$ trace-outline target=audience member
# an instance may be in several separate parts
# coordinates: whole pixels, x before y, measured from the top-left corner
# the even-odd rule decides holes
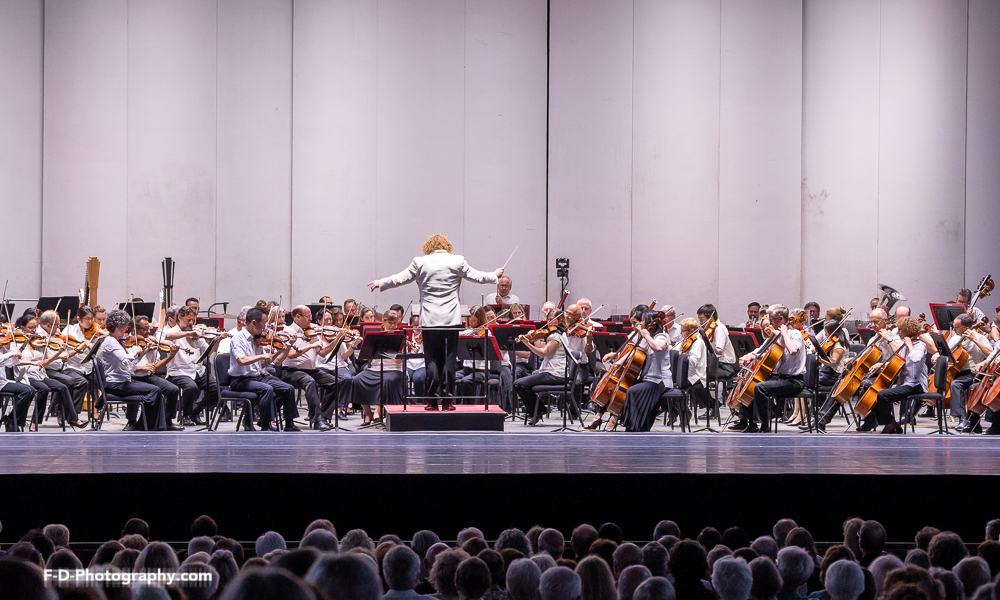
[[[904,564],[912,564],[929,570],[932,567],[928,553],[924,550],[919,548],[914,548],[908,551],[904,560]]]
[[[522,531],[516,528],[511,528],[503,531],[498,537],[494,545],[494,549],[499,551],[508,548],[512,548],[520,552],[526,556],[530,556],[532,553],[528,540]]]
[[[220,600],[317,600],[311,589],[299,582],[298,578],[282,569],[245,569],[235,580],[230,583]],[[342,594],[330,598],[346,598]],[[364,600],[376,600],[367,598]]]
[[[963,585],[954,572],[938,567],[933,567],[928,571],[931,575],[942,587],[945,600],[963,600],[964,596]]]
[[[202,573],[200,577],[205,578],[198,581],[189,581],[184,584],[184,591],[188,600],[208,600],[214,596],[219,588],[219,576],[215,569],[208,564],[198,563],[190,563],[181,565],[178,569],[178,573]]]
[[[673,587],[678,597],[685,600],[711,600],[715,598],[715,594],[706,585],[704,579],[708,577],[708,562],[705,550],[698,542],[691,540],[684,540],[675,545],[670,554],[669,563],[669,572],[674,578]]]
[[[314,562],[319,558],[320,554],[315,548],[299,548],[294,550],[285,551],[271,561],[270,566],[276,568],[282,568],[300,577],[305,577]]]
[[[601,525],[598,529],[598,536],[601,538],[608,539],[620,545],[623,541],[623,534],[619,526],[614,523],[608,522]]]
[[[201,515],[192,522],[191,529],[191,534],[192,538],[201,536],[205,536],[210,538],[216,536],[218,533],[218,526],[214,519],[207,515]]]
[[[988,540],[981,543],[977,548],[977,555],[985,560],[989,566],[991,574],[991,578],[995,578],[1000,572],[1000,542],[992,540]]]
[[[611,566],[615,578],[617,578],[621,571],[625,568],[629,566],[643,563],[643,552],[637,545],[627,542],[618,546],[613,553],[613,562]]]
[[[799,591],[809,579],[816,567],[815,561],[807,551],[797,546],[787,545],[778,552],[777,566],[782,580],[782,587],[777,596],[778,600],[804,600],[804,595]]]
[[[369,558],[355,554],[344,554],[340,555],[325,555],[315,562],[306,575],[306,581],[313,584],[331,600],[379,600],[383,595],[376,568]]]
[[[965,595],[969,596],[974,593],[980,586],[990,583],[992,580],[991,570],[985,560],[980,557],[967,557],[958,562],[952,570],[961,582]]]
[[[344,553],[348,552],[356,548],[360,548],[373,553],[375,549],[375,545],[373,541],[363,529],[355,529],[347,532],[339,542],[340,551]]]
[[[662,520],[654,527],[653,539],[658,539],[666,535],[672,535],[680,538],[681,534],[681,531],[679,527],[674,521],[668,520]]]
[[[916,534],[914,539],[918,549],[924,550],[928,550],[930,542],[937,534],[941,533],[941,530],[935,527],[927,526],[919,530]]]
[[[727,547],[721,544],[718,544],[707,553],[707,560],[709,567],[709,571],[712,572],[714,568],[714,564],[719,560],[723,558],[733,558],[733,552]]]
[[[198,552],[202,552],[211,553],[213,550],[216,542],[207,536],[195,536],[189,542],[187,548],[187,555],[189,556]]]
[[[886,531],[879,521],[869,520],[864,522],[859,531],[859,546],[861,553],[859,560],[860,565],[867,568],[875,559],[884,554],[883,550],[887,540]]]
[[[508,567],[506,573],[506,589],[509,600],[537,600],[542,573],[533,561],[522,558],[513,561]]]
[[[278,549],[283,550],[288,549],[285,540],[279,533],[273,531],[268,531],[257,538],[255,545],[255,553],[257,557],[263,557],[270,552]]]
[[[778,551],[779,551],[781,547],[777,542],[773,536],[760,536],[751,543],[750,547],[761,556],[767,556],[773,560],[777,560]]]
[[[676,600],[678,597],[674,587],[669,580],[663,577],[652,577],[642,583],[635,591],[633,595],[633,600]],[[712,598],[716,598],[713,592]]]
[[[596,556],[588,556],[581,560],[575,570],[581,581],[581,600],[617,600],[617,595],[615,584],[615,576],[605,561]],[[633,544],[623,544],[619,549],[627,545],[633,546],[642,555],[637,546]],[[616,567],[615,574],[619,573]]]
[[[470,556],[462,549],[449,549],[437,555],[430,572],[430,580],[436,591],[435,597],[439,600],[456,600],[460,597],[455,585],[455,575],[459,565]]]
[[[843,559],[830,564],[825,573],[825,585],[831,600],[857,600],[865,590],[865,577],[862,568],[852,560]]]
[[[151,542],[139,554],[136,560],[135,569],[141,571],[153,571],[160,569],[167,571],[174,571],[179,567],[179,563],[176,554],[170,546],[163,542]]]
[[[642,565],[632,565],[624,569],[618,577],[617,586],[617,600],[633,600],[634,591],[646,580],[653,576],[650,570]]]
[[[335,535],[337,535],[336,529],[332,522],[326,519],[319,518],[314,520],[308,525],[303,533],[303,537],[308,536],[308,534],[315,530],[320,529],[326,530]]]
[[[604,559],[610,567],[613,563],[613,555],[618,545],[616,542],[605,538],[598,538],[592,545],[590,549],[590,554],[596,555]]]
[[[847,520],[843,523],[844,545],[851,549],[855,556],[860,560],[862,553],[860,546],[860,530],[864,523],[863,519],[855,517]]]
[[[653,541],[646,544],[642,549],[642,563],[649,571],[652,576],[665,576],[667,572],[669,556],[667,549],[657,542]]]
[[[721,543],[722,534],[715,527],[706,527],[701,530],[697,537],[697,541],[707,550],[710,550]]]
[[[572,570],[565,567],[554,567],[541,574],[539,591],[539,600],[577,600],[581,598],[582,587],[580,577]]]
[[[336,535],[325,529],[315,529],[307,534],[300,542],[300,548],[313,548],[320,552],[333,552],[335,553],[339,551],[339,543]]]
[[[794,529],[798,527],[795,521],[789,518],[783,518],[776,522],[772,529],[772,536],[779,548],[785,547],[788,534]]]
[[[722,535],[721,543],[735,552],[736,550],[750,546],[750,541],[749,536],[743,528],[737,526],[733,526],[725,530]]]
[[[572,531],[570,545],[573,551],[576,560],[580,560],[589,554],[590,547],[598,538],[597,529],[588,524],[581,524]]]
[[[872,561],[869,567],[875,582],[875,594],[877,598],[882,596],[886,577],[891,571],[903,568],[903,562],[896,556],[887,554],[879,557]]]
[[[539,568],[542,573],[544,573],[548,570],[557,566],[558,566],[555,560],[550,555],[542,553],[543,554],[536,554],[530,558]]]
[[[985,537],[984,541],[1000,541],[1000,519],[993,519],[988,522],[985,529]]]
[[[455,586],[461,600],[478,600],[482,599],[491,586],[491,577],[489,569],[485,562],[477,557],[469,557],[461,562],[458,566],[455,573]]]
[[[750,596],[754,600],[775,600],[776,596],[781,589],[783,583],[779,572],[776,563],[768,557],[759,557],[748,563],[753,579]]]
[[[744,560],[730,557],[721,557],[713,566],[711,578],[712,585],[720,600],[749,600],[753,583],[753,578],[750,567]]]
[[[150,536],[150,529],[147,522],[138,518],[131,518],[126,523],[121,533],[121,537],[123,537],[134,534],[139,535],[148,540]]]
[[[456,540],[459,547],[463,546],[469,539],[476,538],[485,540],[485,537],[481,530],[475,527],[468,527],[461,530],[458,534]]]
[[[385,598],[425,598],[425,596],[418,595],[414,590],[420,580],[420,557],[411,549],[402,545],[395,545],[385,554],[382,565],[383,578],[388,588]]]
[[[555,561],[562,558],[565,548],[565,542],[563,534],[555,529],[550,528],[542,530],[539,535],[536,543],[538,552],[544,552],[552,556]]]
[[[928,554],[932,566],[940,567],[949,570],[969,554],[960,536],[952,532],[946,531],[934,536],[931,540],[928,547]]]
[[[70,531],[65,525],[59,524],[49,524],[44,527],[42,531],[45,536],[52,542],[54,546],[67,548],[70,540]]]

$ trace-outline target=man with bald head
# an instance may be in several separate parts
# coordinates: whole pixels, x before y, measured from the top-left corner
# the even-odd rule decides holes
[[[537,393],[532,389],[539,386],[562,385],[568,372],[568,360],[573,360],[566,352],[578,353],[582,356],[594,351],[593,337],[589,332],[586,336],[566,335],[566,331],[583,318],[583,312],[579,304],[571,304],[560,318],[562,329],[549,334],[542,345],[526,344],[529,350],[543,360],[537,372],[529,376],[517,379],[514,385],[514,389],[531,418],[528,424],[532,426],[536,425],[540,419],[537,402]]]
[[[320,362],[330,355],[336,345],[335,340],[328,342],[320,336],[306,336],[305,331],[311,327],[311,309],[305,305],[298,305],[292,309],[293,324],[284,328],[285,332],[297,336],[286,358],[281,365],[280,378],[287,383],[303,391],[307,402],[310,428],[325,431],[331,429],[330,420],[336,407],[336,388],[337,380],[333,374],[327,370],[318,368]]]

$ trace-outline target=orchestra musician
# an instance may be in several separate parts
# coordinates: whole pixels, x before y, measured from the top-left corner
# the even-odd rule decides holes
[[[950,389],[951,396],[950,409],[951,416],[959,418],[960,422],[956,429],[960,433],[965,431],[969,424],[965,397],[963,392],[971,388],[974,380],[974,366],[985,361],[987,356],[991,354],[993,350],[988,338],[977,331],[973,326],[977,324],[968,313],[963,313],[954,319],[951,330],[946,340],[950,348],[954,350],[960,345],[968,352],[969,358],[963,370],[954,377]]]
[[[422,246],[423,256],[415,257],[408,268],[391,277],[370,281],[369,288],[383,291],[404,285],[415,280],[419,289],[420,314],[427,372],[427,392],[430,397],[425,408],[429,410],[438,410],[437,398],[441,398],[444,410],[452,410],[451,399],[454,393],[458,337],[461,318],[458,292],[462,279],[480,283],[497,284],[504,271],[501,267],[492,272],[481,272],[471,267],[461,255],[452,254],[453,246],[444,235],[437,234],[429,237]]]
[[[815,354],[815,349],[808,335],[805,324],[809,317],[808,312],[804,309],[797,308],[790,311],[791,321],[791,328],[797,331],[802,337],[806,351]],[[794,398],[792,415],[786,419],[782,417],[781,422],[796,426],[800,425],[806,421],[806,407],[804,398]]]
[[[7,378],[6,371],[7,367],[16,368],[24,359],[22,352],[11,338],[6,345],[0,347],[0,391],[13,395],[13,410],[16,415],[16,423],[11,413],[2,416],[0,420],[8,431],[17,431],[19,427],[23,428],[26,419],[26,415],[32,398],[36,393],[33,386],[16,381],[12,381]],[[29,316],[27,313],[19,321]],[[15,324],[8,324],[11,328]]]
[[[710,400],[707,387],[707,371],[708,361],[707,348],[702,336],[699,332],[699,322],[693,318],[685,318],[680,322],[681,340],[675,345],[675,349],[688,355],[688,380],[696,408],[709,408]],[[687,427],[689,418],[685,412],[681,411],[684,416],[682,426]],[[676,411],[672,410],[670,416],[671,423]]]
[[[804,326],[810,327],[819,320],[821,310],[819,304],[815,302],[807,302],[803,308],[806,312],[807,318]]]
[[[551,301],[544,302],[540,311],[540,320],[547,322],[551,320],[555,317],[556,311],[556,304]]]
[[[282,365],[280,379],[305,392],[310,428],[326,431],[332,427],[328,421],[333,418],[333,411],[337,409],[336,394],[336,378],[329,372],[318,368],[319,362],[331,354],[339,341],[336,337],[324,341],[318,331],[311,335],[306,334],[310,331],[312,314],[310,308],[305,305],[298,305],[292,309],[293,324],[286,327],[284,332],[298,336]]]
[[[233,337],[231,343],[231,359],[229,373],[231,380],[230,388],[234,391],[249,392],[255,393],[259,400],[260,419],[258,423],[262,431],[274,431],[271,423],[277,423],[278,414],[275,403],[280,402],[286,423],[285,431],[296,432],[301,430],[294,424],[294,417],[298,416],[295,404],[294,388],[268,372],[265,368],[273,363],[280,364],[291,348],[290,343],[276,353],[266,350],[259,342],[265,331],[265,315],[261,309],[255,307],[247,310],[246,327]],[[247,411],[246,431],[254,430],[249,418],[250,411]]]
[[[48,377],[45,368],[59,355],[53,352],[46,360],[42,351],[34,348],[29,342],[21,351],[20,363],[14,369],[18,383],[29,385],[34,389],[35,409],[28,431],[35,431],[45,417],[47,400],[51,400],[56,407],[56,412],[62,420],[75,428],[85,428],[89,423],[82,422],[78,419],[69,389],[66,385]],[[38,319],[31,313],[26,313],[16,320],[15,326],[28,336],[36,334]],[[26,422],[28,402],[21,406],[16,404],[17,397],[15,394],[15,406],[17,414],[17,426],[23,428]]]
[[[180,405],[181,389],[169,380],[162,377],[157,373],[174,360],[178,353],[179,348],[176,344],[172,344],[169,352],[163,357],[158,359],[158,344],[149,336],[150,326],[147,316],[141,315],[134,318],[138,338],[147,338],[146,348],[138,352],[139,360],[132,375],[133,381],[149,384],[158,388],[164,400],[166,425],[164,430],[171,431],[184,431],[183,427],[172,423]]]
[[[649,306],[645,304],[639,304],[630,311],[629,316],[630,325],[634,331],[638,331],[638,326],[642,323],[645,313],[649,311]],[[599,428],[603,422],[603,417],[607,408],[598,404],[593,418],[590,424],[583,429],[594,430]],[[600,358],[605,371],[609,368],[617,353],[615,352],[609,352]]]
[[[985,408],[985,413],[992,426],[982,433],[985,435],[1000,435],[1000,413],[989,408]],[[1000,364],[1000,347],[996,347],[992,353],[983,361],[973,366],[973,372],[978,373],[988,368],[991,364]],[[974,433],[982,431],[981,419],[980,415],[974,412],[970,412],[967,421],[966,425],[963,429],[964,432]]]
[[[544,337],[544,345],[526,344],[530,351],[542,359],[542,363],[537,372],[529,376],[517,379],[513,384],[513,388],[527,413],[533,416],[527,424],[534,427],[542,418],[541,414],[535,415],[537,404],[537,393],[532,390],[538,386],[563,384],[568,370],[567,360],[573,360],[573,357],[567,356],[567,350],[584,356],[594,350],[592,333],[588,329],[585,336],[567,335],[565,331],[582,320],[582,311],[578,305],[572,303],[558,319],[558,325]],[[526,339],[522,335],[519,340]]]
[[[353,402],[361,405],[365,415],[364,426],[381,421],[383,417],[380,404],[380,392],[382,404],[401,404],[404,392],[403,383],[403,360],[394,356],[382,356],[371,359],[364,370],[352,379]],[[402,306],[394,303],[383,315],[381,331],[392,332],[398,329],[401,316],[404,310]]]
[[[217,354],[229,354],[231,351],[231,344],[232,338],[246,326],[246,314],[252,307],[245,305],[237,315],[235,327],[227,331],[227,336],[219,342],[217,349]]]
[[[707,333],[708,327],[707,323],[711,320],[715,321],[714,329],[710,337],[711,349],[718,358],[717,372],[709,374],[716,379],[727,379],[733,376],[737,370],[737,360],[734,348],[730,339],[728,330],[718,317],[717,311],[713,304],[708,303],[698,308],[697,315],[700,325],[704,325]]]
[[[677,322],[677,318],[676,312],[673,306],[668,305],[663,308],[663,325],[664,329],[671,341],[671,345],[675,345],[683,340],[684,336],[682,332],[682,326]]]
[[[346,332],[340,345],[324,359],[319,361],[318,368],[330,373],[339,386],[337,391],[339,419],[348,419],[347,412],[352,402],[353,380],[355,372],[350,361],[351,357],[362,342],[360,335]],[[319,325],[326,327],[331,326],[339,332],[345,328],[345,314],[341,312],[326,311],[321,316]],[[333,337],[331,341],[337,338]]]
[[[141,397],[143,419],[138,421],[138,407],[134,404],[129,404],[126,412],[127,422],[124,431],[137,430],[145,425],[151,430],[166,430],[166,414],[163,396],[159,388],[154,385],[133,379],[133,374],[146,350],[137,344],[126,351],[121,342],[133,321],[125,311],[116,309],[108,313],[105,326],[109,332],[97,352],[97,357],[104,365],[106,379],[105,388],[108,392],[119,397]]]
[[[197,308],[186,304],[176,312],[176,326],[166,327],[163,336],[167,339],[171,339],[182,351],[167,363],[167,380],[181,390],[182,425],[200,425],[204,424],[200,416],[201,411],[216,404],[217,400],[214,393],[214,387],[209,384],[208,370],[199,361],[209,349],[209,344],[204,338],[202,330],[195,327],[197,316]],[[223,332],[220,336],[223,340],[229,336],[228,332]],[[198,402],[203,393],[204,399]]]
[[[755,301],[748,304],[747,309],[747,320],[737,326],[744,329],[751,328],[756,328],[760,326],[760,316],[761,304]]]
[[[1000,312],[994,318],[991,324],[990,331],[990,336],[991,342],[995,344],[1000,341]]]
[[[903,433],[901,426],[896,422],[893,408],[893,404],[904,400],[911,395],[920,394],[926,391],[928,382],[928,367],[925,360],[927,349],[925,343],[920,337],[922,330],[917,320],[911,317],[906,316],[896,319],[897,329],[904,348],[900,348],[900,343],[894,340],[890,342],[893,351],[900,350],[900,355],[905,359],[905,364],[898,377],[896,385],[879,392],[874,409],[878,425],[883,425],[882,434]]]
[[[476,388],[488,379],[487,374],[487,360],[463,360],[461,369],[456,374],[458,396],[466,397],[476,395]],[[470,314],[467,318],[467,328],[459,333],[460,337],[484,336],[486,331],[485,325],[490,319],[487,312],[482,306],[475,305],[470,308]]]
[[[643,373],[640,380],[627,388],[625,401],[622,408],[621,419],[626,431],[649,432],[655,421],[660,404],[660,397],[674,386],[670,365],[670,354],[671,346],[669,336],[664,332],[659,312],[653,311],[646,311],[636,326],[641,338],[639,346],[647,351]],[[609,419],[606,431],[614,429],[617,419],[613,414]],[[668,409],[672,415],[683,407],[671,405]],[[688,418],[687,411],[680,410],[683,420]],[[622,357],[620,361],[622,365],[628,357]],[[694,322],[693,318],[684,320]]]
[[[424,358],[408,358],[406,366],[408,377],[413,386],[414,392],[417,397],[423,397],[426,393],[426,370]],[[419,315],[411,315],[409,323],[413,332],[413,339],[410,343],[409,352],[423,354],[423,343],[419,321]]]
[[[87,355],[85,351],[78,349],[69,349],[61,352],[50,350],[47,346],[42,353],[42,359],[46,366],[46,373],[47,377],[65,385],[69,390],[73,401],[75,412],[65,418],[77,421],[76,417],[82,409],[84,399],[88,386],[82,367],[70,367],[66,361],[77,354]],[[60,319],[56,311],[44,311],[39,317],[38,326],[46,336],[54,336],[59,334]],[[57,352],[51,361],[47,360],[52,352]]]
[[[508,305],[516,303],[520,303],[519,297],[511,293],[512,282],[509,276],[503,276],[498,279],[496,292],[487,295],[484,302],[488,305]]]
[[[962,305],[966,308],[966,313],[971,315],[975,323],[981,322],[985,315],[982,310],[977,307],[970,307],[971,300],[973,292],[967,288],[961,288],[956,294],[956,298],[955,302]]]
[[[744,433],[770,432],[770,417],[777,401],[797,395],[803,389],[803,375],[805,370],[806,354],[804,339],[798,331],[788,326],[789,309],[781,304],[771,304],[767,310],[769,324],[777,336],[776,344],[784,350],[768,380],[755,384],[753,407],[760,424],[759,428],[751,419],[743,420],[749,415],[741,410],[741,420],[735,426],[745,425]],[[740,359],[740,364],[745,367],[758,357],[753,352]]]
[[[523,305],[519,303],[513,303],[510,307],[510,321],[521,321],[526,319],[526,312]]]
[[[604,329],[604,326],[590,318],[593,312],[593,308],[591,300],[587,298],[581,298],[576,303],[581,309],[583,315],[582,320],[586,326],[599,331]]]

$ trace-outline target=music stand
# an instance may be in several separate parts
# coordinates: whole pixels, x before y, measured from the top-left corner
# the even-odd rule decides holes
[[[4,303],[0,303],[0,314],[5,320],[8,316],[12,319],[16,320],[14,314],[14,306],[15,306],[13,302],[6,302]]]
[[[486,336],[476,335],[459,337],[457,349],[458,359],[462,361],[471,360],[473,366],[472,375],[473,386],[476,382],[476,361],[484,361],[484,392],[488,392],[488,376],[490,362],[498,362],[502,360],[499,348],[495,337],[488,334]],[[489,409],[488,393],[481,396],[456,396],[456,399],[474,399],[482,398],[484,402],[484,411]]]
[[[624,333],[606,333],[594,332],[593,335],[594,344],[599,357],[603,357],[610,353],[617,353],[625,343],[628,338]]]
[[[405,340],[405,332],[383,332],[369,332],[364,336],[362,345],[358,352],[360,360],[368,360],[388,358],[394,358],[400,352]],[[386,416],[386,411],[384,403],[384,360],[380,360],[379,377],[379,405],[384,424]],[[404,367],[404,378],[405,376],[405,365]],[[371,424],[374,425],[374,418]]]
[[[516,350],[527,351],[527,347],[521,342],[515,341],[518,336],[527,334],[534,330],[534,328],[524,325],[519,322],[516,324],[492,325],[491,330],[497,345],[500,350],[508,353],[511,366],[512,376],[512,384],[517,378],[517,373]],[[512,420],[516,419],[517,406],[514,396],[511,399],[511,414]]]
[[[948,357],[950,363],[954,363],[955,359],[951,349],[946,339],[941,332],[932,331],[927,333],[935,344],[935,348],[938,354]]]
[[[333,372],[335,383],[335,387],[336,395],[335,402],[334,421],[332,431],[348,431],[350,429],[339,427],[339,415],[340,411],[339,402],[340,392],[341,394],[339,375],[339,363],[335,361]],[[326,358],[324,364],[335,358],[339,361],[338,351],[341,346],[344,342],[344,339],[341,339]],[[404,406],[406,401],[405,390],[405,379],[404,382]],[[403,371],[405,376],[405,362]]]
[[[960,315],[966,313],[967,309],[964,305],[955,303],[930,303],[929,305],[936,328],[940,331],[950,331],[953,325],[954,319]]]
[[[864,344],[867,345],[870,339],[875,335],[875,331],[870,328],[857,328],[856,331],[857,334]]]
[[[624,326],[623,322],[601,321],[599,323],[604,326],[606,332],[611,333],[622,333]]]
[[[749,353],[753,352],[758,346],[756,338],[751,333],[740,333],[730,331],[729,336],[730,340],[733,345],[735,353],[738,359]]]
[[[58,306],[60,318],[65,314],[67,325],[77,311],[80,305],[80,301],[78,296],[74,295],[72,296],[50,297],[40,297],[36,305],[39,310],[43,312],[53,310]]]
[[[744,333],[752,335],[756,341],[756,347],[758,347],[764,343],[764,337],[763,332],[761,328],[746,328]]]
[[[130,302],[121,303],[117,305],[117,308],[126,312],[131,316],[133,315],[133,306],[134,308],[134,316],[136,317],[145,316],[148,320],[152,322],[154,312],[157,304],[153,302]]]

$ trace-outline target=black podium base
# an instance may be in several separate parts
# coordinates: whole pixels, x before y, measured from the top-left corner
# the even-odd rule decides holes
[[[488,412],[482,405],[456,405],[454,411],[426,411],[423,405],[409,405],[404,412],[402,405],[387,405],[386,431],[406,432],[421,431],[503,431],[506,413],[498,407],[490,405]]]

